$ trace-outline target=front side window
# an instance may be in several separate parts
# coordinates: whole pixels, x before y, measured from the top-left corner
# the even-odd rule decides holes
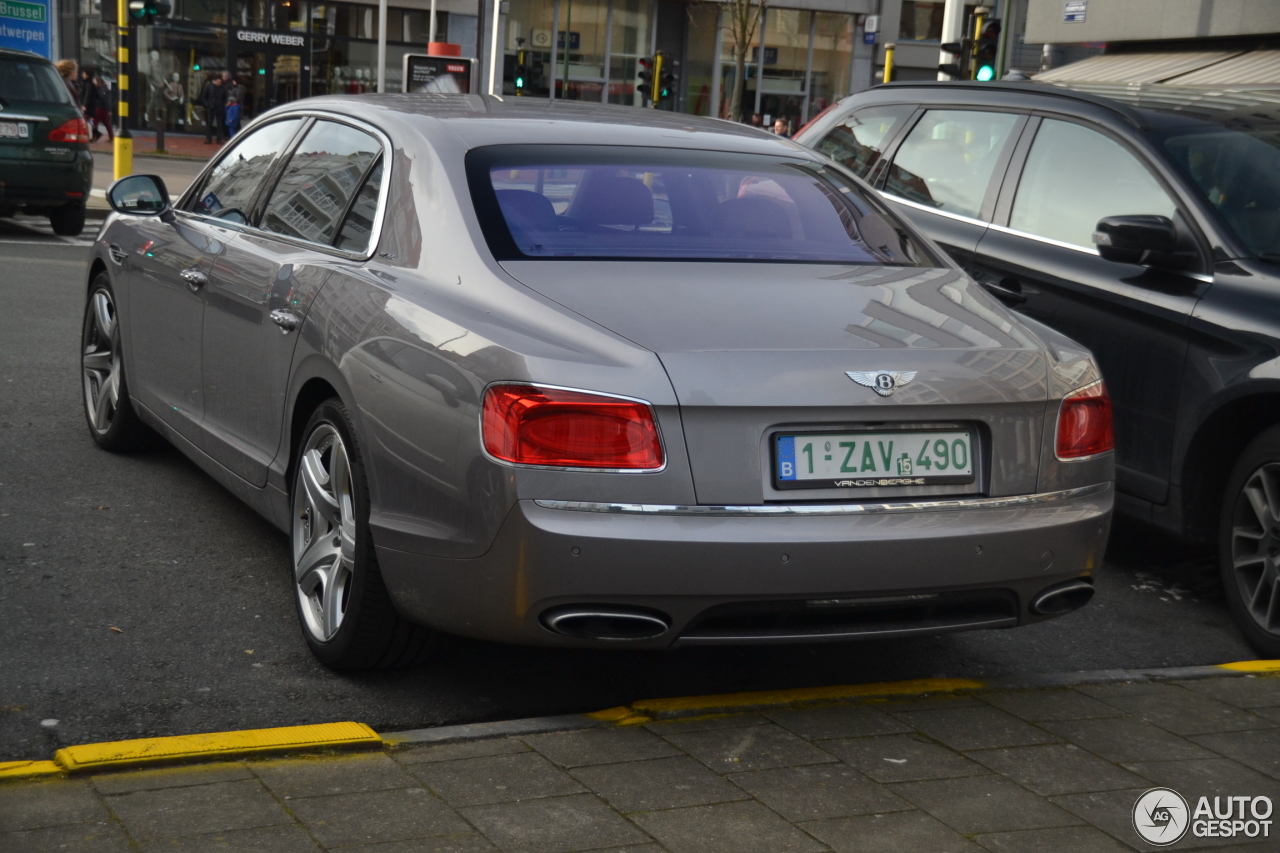
[[[931,110],[920,119],[897,151],[885,185],[885,192],[944,211],[974,218],[978,218],[994,171],[1019,117],[1009,113],[971,111]]]
[[[332,242],[371,166],[381,153],[381,145],[373,135],[344,124],[322,120],[316,122],[291,156],[267,203],[261,225],[264,230],[325,245]]]
[[[910,105],[889,105],[858,110],[830,131],[816,147],[819,152],[841,163],[864,179],[880,158],[885,140],[889,133],[909,117],[915,109]]]
[[[632,259],[796,261],[861,264],[916,265],[929,263],[928,256],[912,241],[890,212],[835,172],[811,161],[677,149],[612,148],[580,146],[502,146],[470,152],[467,163],[471,191],[492,249],[500,259]]]
[[[1206,122],[1202,130],[1156,133],[1158,142],[1178,168],[1188,176],[1206,200],[1221,216],[1252,255],[1275,262],[1280,259],[1280,124],[1264,113],[1264,121],[1235,122],[1231,127]]]
[[[1035,137],[1014,199],[1009,228],[1086,248],[1093,249],[1092,236],[1100,219],[1108,216],[1142,214],[1173,217],[1176,209],[1174,202],[1142,163],[1119,143],[1098,132],[1074,123],[1044,119]]]
[[[193,196],[186,207],[194,213],[222,218],[234,222],[243,223],[248,220],[252,203],[262,184],[301,126],[303,119],[297,118],[272,123],[257,129],[240,139],[216,164],[203,185]]]

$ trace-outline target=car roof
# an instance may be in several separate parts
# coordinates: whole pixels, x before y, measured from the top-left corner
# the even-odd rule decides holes
[[[818,159],[811,150],[761,129],[723,120],[627,106],[506,96],[422,94],[321,96],[291,103],[283,112],[335,111],[381,125],[380,119],[397,118],[425,129],[421,119],[436,120],[471,148],[496,144],[594,144],[717,149],[747,153],[771,153],[803,159]]]
[[[1004,103],[1031,108],[1053,105],[1063,108],[1070,102],[1090,106],[1104,110],[1136,127],[1149,126],[1153,118],[1144,110],[1137,109],[1103,96],[1064,87],[1028,82],[904,81],[879,85],[859,94],[866,95],[877,94],[876,100],[891,101],[909,92],[924,93],[924,97],[941,100],[962,100],[970,103],[986,101],[993,103]]]
[[[21,60],[31,62],[33,61],[41,64],[52,65],[51,61],[41,55],[29,52],[0,47],[0,59],[6,59]]]

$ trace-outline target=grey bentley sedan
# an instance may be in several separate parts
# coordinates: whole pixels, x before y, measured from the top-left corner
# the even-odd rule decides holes
[[[128,176],[108,191],[114,212],[97,237],[89,270],[82,343],[84,404],[92,438],[110,452],[139,447],[158,433],[290,536],[297,607],[305,639],[321,662],[336,668],[390,667],[419,661],[436,631],[531,645],[661,648],[708,644],[830,641],[1024,625],[1071,611],[1089,601],[1111,521],[1113,465],[1110,401],[1092,356],[1075,342],[1005,309],[843,167],[784,139],[723,122],[642,110],[477,96],[389,95],[306,99],[264,114],[172,202],[158,177]]]

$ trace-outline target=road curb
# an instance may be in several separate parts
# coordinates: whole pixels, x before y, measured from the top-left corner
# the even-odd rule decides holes
[[[1216,677],[1280,676],[1280,660],[1255,660],[1208,666],[1086,671],[1071,673],[1028,674],[985,679],[930,679],[643,700],[593,713],[528,718],[410,730],[380,735],[364,723],[347,722],[98,743],[58,749],[53,760],[0,762],[0,782],[60,775],[281,754],[378,748],[393,749],[578,730],[636,725],[695,717],[722,716],[764,710],[953,693],[970,693],[982,690],[1055,688],[1092,684],[1186,680]]]

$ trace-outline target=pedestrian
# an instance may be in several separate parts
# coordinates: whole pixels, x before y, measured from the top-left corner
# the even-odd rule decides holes
[[[222,77],[216,75],[207,81],[202,90],[200,98],[200,102],[205,111],[206,125],[206,144],[213,143],[215,135],[218,145],[224,141],[224,124],[227,93],[224,87]]]
[[[228,100],[225,109],[225,123],[228,139],[233,138],[239,130],[241,117],[241,108],[236,98],[233,94],[228,96]]]
[[[92,134],[92,141],[97,141],[102,134],[95,124],[96,113],[101,101],[101,95],[88,71],[83,71],[79,89],[83,112]]]
[[[71,59],[61,59],[53,64],[59,73],[74,103],[83,110],[79,87],[76,81],[78,74],[78,63]]]
[[[784,138],[788,138],[791,136],[788,132],[788,124],[786,120],[782,118],[778,118],[774,123],[773,128],[774,133]]]
[[[85,112],[87,118],[91,116],[89,104],[92,94],[89,90],[92,88],[92,73],[87,69],[81,69],[77,85],[80,103]]]
[[[223,85],[228,85],[228,98],[234,97],[238,103],[242,105],[242,108],[246,106],[245,96],[247,91],[245,86],[238,77],[232,77]]]
[[[93,76],[92,81],[93,89],[95,90],[97,99],[91,122],[95,127],[105,126],[109,142],[114,140],[111,110],[111,90],[99,76]],[[102,131],[97,131],[97,136],[100,137]]]
[[[758,113],[752,113],[750,120],[751,127],[763,128],[763,116]]]

